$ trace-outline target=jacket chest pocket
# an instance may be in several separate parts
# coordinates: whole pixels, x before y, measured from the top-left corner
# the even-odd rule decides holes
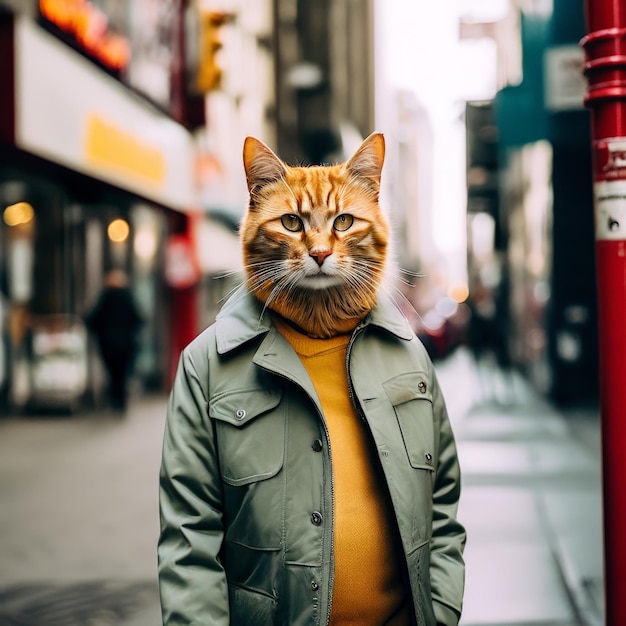
[[[436,457],[433,416],[433,405],[429,378],[422,372],[410,372],[394,378],[384,383],[384,389],[392,404],[403,442],[408,463],[413,471],[410,482],[412,493],[408,494],[406,502],[410,503],[412,524],[412,541],[415,546],[430,539],[432,532],[433,493],[435,477]]]
[[[221,394],[210,399],[209,406],[209,416],[215,420],[221,476],[224,482],[235,487],[242,486],[271,478],[280,472],[284,462],[286,411],[279,406],[282,393],[281,389],[246,389]]]

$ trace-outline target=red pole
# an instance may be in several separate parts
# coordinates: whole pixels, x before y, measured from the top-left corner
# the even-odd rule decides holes
[[[612,626],[626,623],[626,106],[626,2],[622,0],[586,0],[587,35],[580,42],[586,53],[585,73],[589,82],[584,104],[591,110],[591,134],[594,177],[594,209],[596,221],[596,261],[599,332],[600,399],[602,438],[604,523],[605,625]]]

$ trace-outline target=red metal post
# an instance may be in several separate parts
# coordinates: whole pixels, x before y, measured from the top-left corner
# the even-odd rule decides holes
[[[607,626],[626,624],[626,4],[625,0],[586,0],[587,34],[580,43],[586,54],[585,69],[588,85],[585,101],[591,112],[591,134],[594,176],[594,208],[596,220],[596,261],[599,328],[599,354],[603,473],[605,603]]]

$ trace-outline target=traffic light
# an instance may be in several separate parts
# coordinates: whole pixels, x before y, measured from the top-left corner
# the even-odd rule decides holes
[[[196,81],[196,88],[201,94],[220,89],[223,71],[219,61],[219,52],[222,48],[221,31],[222,26],[227,22],[229,17],[226,13],[214,11],[201,11],[200,16],[200,56]]]

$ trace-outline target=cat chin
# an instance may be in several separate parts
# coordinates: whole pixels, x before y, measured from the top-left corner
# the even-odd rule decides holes
[[[313,291],[320,290],[324,290],[333,287],[337,287],[341,285],[343,281],[338,277],[318,274],[314,276],[306,276],[300,279],[298,283],[298,287]]]

